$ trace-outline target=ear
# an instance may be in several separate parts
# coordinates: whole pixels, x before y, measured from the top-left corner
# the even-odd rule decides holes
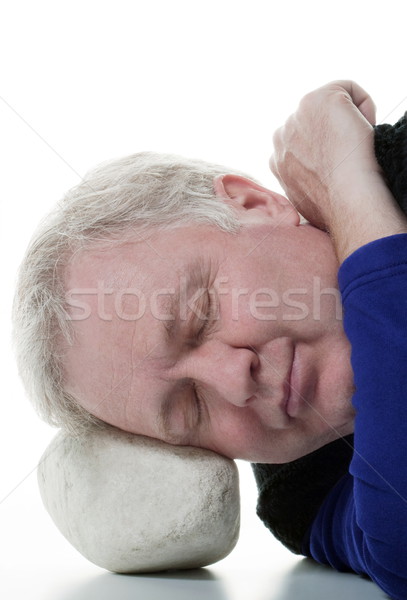
[[[241,214],[244,218],[248,217],[253,218],[257,216],[269,217],[273,220],[277,220],[284,224],[298,226],[300,222],[300,216],[294,207],[287,198],[260,185],[245,177],[233,174],[226,174],[214,178],[214,189],[217,196],[232,204]],[[244,211],[256,211],[253,213],[244,215]]]

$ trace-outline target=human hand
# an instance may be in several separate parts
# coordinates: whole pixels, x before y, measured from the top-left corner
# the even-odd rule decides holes
[[[270,168],[279,180],[287,195],[301,214],[312,224],[331,233],[338,256],[341,261],[356,248],[374,239],[399,232],[400,218],[404,219],[395,205],[394,199],[384,183],[379,166],[375,158],[373,141],[375,118],[375,104],[365,90],[352,81],[334,81],[308,94],[301,101],[297,110],[274,135],[275,151],[270,160]]]
[[[326,229],[330,229],[331,213],[338,199],[337,188],[342,192],[344,188],[359,183],[363,185],[365,178],[377,175],[380,171],[374,156],[373,141],[373,127],[375,120],[375,106],[370,96],[358,85],[351,81],[334,81],[306,95],[301,101],[297,110],[273,136],[275,150],[270,160],[270,168],[279,180],[286,193],[301,214],[314,225]]]

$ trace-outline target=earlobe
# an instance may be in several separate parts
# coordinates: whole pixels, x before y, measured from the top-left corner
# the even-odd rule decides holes
[[[214,190],[217,196],[225,199],[225,201],[232,203],[235,207],[241,211],[251,211],[255,210],[257,214],[260,210],[265,216],[282,221],[287,224],[298,226],[300,222],[300,218],[298,213],[288,199],[281,195],[268,189],[245,177],[233,174],[227,174],[215,177],[214,182]]]

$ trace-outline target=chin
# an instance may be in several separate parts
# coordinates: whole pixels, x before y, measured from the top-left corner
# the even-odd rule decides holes
[[[320,435],[309,436],[288,448],[278,451],[275,448],[266,453],[261,452],[253,454],[254,458],[248,459],[252,462],[271,464],[282,464],[291,462],[301,458],[338,439],[353,433],[354,429],[353,422],[345,425],[334,430],[330,428],[319,434]]]
[[[346,436],[353,433],[354,429],[353,422],[333,429],[329,429],[322,435],[316,438],[311,441],[305,446],[303,450],[296,458],[299,458],[315,451],[326,445]]]

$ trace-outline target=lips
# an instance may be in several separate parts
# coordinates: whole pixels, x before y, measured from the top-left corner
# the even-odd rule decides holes
[[[259,384],[258,393],[251,397],[261,399],[266,402],[264,406],[268,406],[267,413],[269,419],[272,415],[272,423],[274,428],[285,428],[289,425],[293,410],[293,403],[294,399],[293,388],[295,389],[294,378],[298,353],[295,344],[288,338],[278,338],[267,346],[268,355],[264,352],[260,355],[263,360],[263,364],[268,370],[268,375],[275,378],[276,381]],[[284,373],[283,377],[280,376]]]
[[[295,348],[293,345],[291,355],[289,362],[287,371],[283,381],[284,396],[283,401],[280,406],[284,414],[290,416],[288,413],[288,406],[290,401],[290,397],[292,393],[291,379],[292,377],[293,366],[295,358]]]
[[[296,346],[294,349],[293,359],[290,372],[287,378],[288,387],[289,391],[286,406],[287,415],[293,418],[297,416],[301,405],[304,399],[301,393],[302,385],[301,387],[300,366],[300,359],[298,349]]]

